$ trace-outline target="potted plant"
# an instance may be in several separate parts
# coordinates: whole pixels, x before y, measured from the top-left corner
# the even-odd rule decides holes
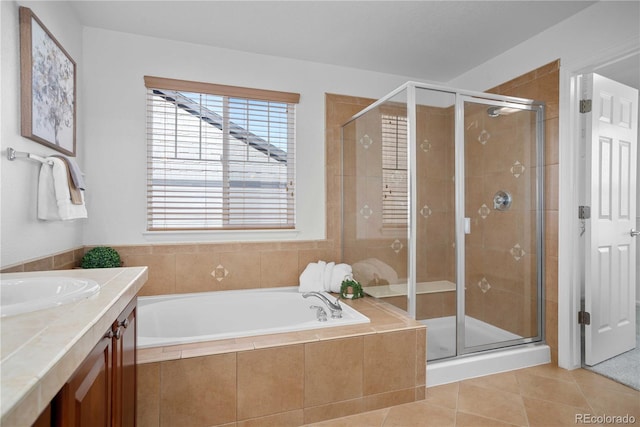
[[[364,297],[364,292],[361,284],[355,280],[351,278],[342,281],[340,290],[340,294],[341,298],[346,299],[356,299]]]
[[[85,269],[98,268],[109,268],[120,267],[122,264],[121,259],[117,251],[109,247],[98,246],[88,251],[83,257],[81,261],[81,267]]]

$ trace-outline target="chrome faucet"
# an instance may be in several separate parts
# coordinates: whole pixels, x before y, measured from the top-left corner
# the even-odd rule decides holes
[[[309,292],[302,294],[303,298],[316,297],[322,301],[329,309],[331,313],[331,318],[342,318],[342,308],[337,297],[334,303],[322,293],[313,291],[314,292]]]

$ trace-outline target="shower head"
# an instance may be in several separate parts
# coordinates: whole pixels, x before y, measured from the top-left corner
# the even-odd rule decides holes
[[[502,107],[492,106],[494,107],[489,107],[487,110],[487,114],[491,117],[495,118],[500,116],[500,114]]]
[[[511,107],[503,106],[492,106],[487,109],[487,112],[488,116],[493,118],[498,117],[502,115],[506,115],[511,114],[518,111],[522,111],[520,109]]]

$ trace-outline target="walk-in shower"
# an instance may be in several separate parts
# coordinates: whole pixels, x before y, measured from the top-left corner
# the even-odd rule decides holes
[[[362,283],[367,294],[393,304],[427,325],[427,382],[432,376],[428,370],[480,360],[480,375],[487,366],[487,359],[513,352],[515,358],[528,365],[548,362],[548,347],[540,345],[543,341],[543,135],[544,106],[536,101],[453,89],[409,82],[374,103],[353,117],[342,129],[342,190],[343,198],[342,239],[343,261],[352,264],[355,279]],[[522,351],[533,351],[543,359],[529,359]],[[520,366],[498,361],[498,370]],[[472,368],[463,375],[474,376]]]

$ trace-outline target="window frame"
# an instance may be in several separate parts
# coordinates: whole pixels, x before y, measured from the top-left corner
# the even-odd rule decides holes
[[[296,218],[295,193],[295,104],[299,103],[300,95],[293,93],[189,81],[149,76],[145,76],[144,80],[147,91],[147,187],[146,208],[147,212],[146,233],[180,233],[233,231],[244,230],[252,231],[289,230],[295,229]],[[222,206],[220,217],[223,224],[219,226],[206,226],[203,221],[202,226],[175,226],[154,224],[154,213],[152,209],[153,196],[150,192],[154,186],[152,177],[153,165],[153,131],[149,123],[152,113],[150,103],[153,91],[161,91],[166,97],[168,92],[174,92],[207,95],[222,97],[225,109],[234,98],[247,102],[247,111],[250,111],[249,103],[256,102],[278,103],[286,104],[286,131],[288,143],[293,144],[293,150],[286,150],[286,190],[293,200],[287,202],[286,213],[277,215],[270,218],[266,215],[267,219],[278,219],[272,224],[258,224],[262,219],[251,225],[230,224],[228,220],[229,206]],[[223,152],[229,149],[229,142],[232,138],[229,115],[224,111],[221,118],[221,148]],[[230,192],[232,185],[228,175],[228,159],[220,157],[220,164],[223,170],[222,192]],[[242,142],[262,153],[268,153],[256,145],[249,143],[249,135],[259,138],[250,131],[245,130],[248,139]],[[231,199],[224,195],[220,197],[222,203],[228,203]],[[243,210],[239,217],[245,218],[248,214]],[[182,108],[175,97],[174,101],[177,108]],[[285,218],[286,224],[280,221],[279,217]],[[266,139],[267,146],[275,147]],[[198,119],[203,120],[204,115],[198,115]],[[200,139],[197,144],[203,144]],[[176,144],[178,139],[176,134]]]

